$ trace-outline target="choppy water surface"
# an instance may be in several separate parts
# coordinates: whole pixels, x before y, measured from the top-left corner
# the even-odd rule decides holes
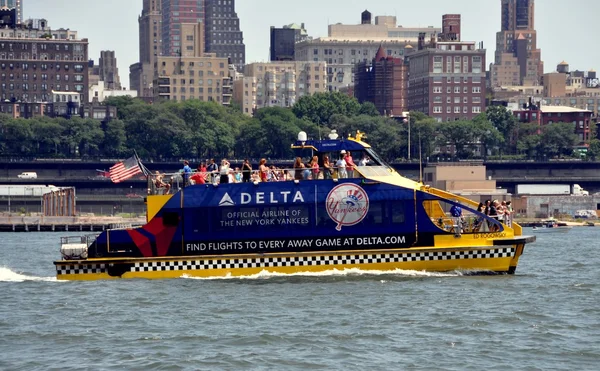
[[[600,229],[581,227],[563,235],[539,235],[537,243],[527,247],[515,276],[464,276],[460,273],[434,274],[419,272],[367,273],[356,270],[284,277],[263,274],[240,279],[217,279],[137,280],[82,282],[58,282],[51,262],[58,257],[59,233],[0,233],[0,370],[92,369],[113,370],[245,369],[420,369],[471,370],[494,369],[569,369],[597,370],[600,364]]]

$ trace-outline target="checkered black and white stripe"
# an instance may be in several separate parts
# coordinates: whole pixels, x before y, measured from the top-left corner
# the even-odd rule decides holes
[[[515,248],[508,247],[507,248],[458,251],[444,251],[386,254],[357,254],[277,257],[268,257],[233,259],[215,259],[180,261],[144,262],[135,263],[130,271],[134,272],[177,271],[252,268],[287,267],[352,265],[403,262],[434,261],[448,260],[496,258],[513,257],[515,253]]]
[[[80,264],[68,265],[64,264],[66,265],[61,265],[57,266],[57,274],[60,275],[90,274],[97,274],[106,273],[106,264]]]

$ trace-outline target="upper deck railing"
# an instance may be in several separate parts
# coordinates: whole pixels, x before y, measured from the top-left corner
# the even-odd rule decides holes
[[[391,176],[395,172],[392,168],[385,166],[356,166],[352,170],[346,169],[331,168],[331,170],[322,167],[318,169],[308,168],[271,168],[261,177],[261,172],[258,170],[253,170],[244,176],[244,172],[240,170],[232,170],[225,174],[218,171],[210,172],[194,172],[186,174],[181,172],[166,174],[153,174],[148,176],[148,195],[161,195],[174,193],[187,186],[199,184],[208,184],[219,185],[224,176],[227,176],[227,183],[235,184],[240,183],[246,183],[277,182],[309,181],[333,179],[358,179],[387,176]]]

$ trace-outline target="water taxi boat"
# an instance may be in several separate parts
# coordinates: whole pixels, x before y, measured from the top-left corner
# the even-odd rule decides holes
[[[292,146],[295,150],[317,157],[320,167],[282,181],[260,181],[220,184],[213,183],[189,185],[170,194],[159,194],[150,181],[147,199],[147,224],[139,228],[108,230],[96,236],[62,238],[61,244],[62,259],[54,262],[59,280],[83,280],[141,278],[149,279],[191,277],[248,276],[263,272],[292,273],[352,269],[386,271],[400,270],[514,273],[526,244],[535,241],[535,236],[523,236],[521,226],[517,224],[506,225],[477,211],[477,203],[404,177],[383,161],[363,139],[360,133],[354,137],[340,138],[333,132],[327,140],[308,140],[303,132]],[[324,156],[337,160],[343,152],[350,152],[355,159],[369,158],[369,164],[348,169],[348,177],[344,178],[342,169],[332,172],[323,168]],[[449,212],[454,207],[461,212],[457,217]]]

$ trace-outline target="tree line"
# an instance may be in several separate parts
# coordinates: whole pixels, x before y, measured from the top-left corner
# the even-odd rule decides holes
[[[246,116],[236,107],[225,107],[216,103],[194,100],[148,104],[141,100],[129,97],[112,97],[104,103],[117,107],[118,118],[104,122],[76,117],[70,119],[42,117],[27,119],[14,119],[7,115],[0,115],[0,156],[48,158],[75,158],[88,159],[129,157],[135,150],[142,159],[158,161],[181,159],[230,158],[248,158],[291,159],[294,155],[290,147],[300,131],[305,131],[311,139],[325,138],[333,128],[344,137],[359,130],[367,134],[367,140],[384,159],[391,161],[402,161],[406,159],[449,157],[453,159],[497,158],[532,159],[580,156],[572,150],[578,141],[573,123],[554,123],[540,129],[536,124],[519,123],[505,107],[492,106],[474,119],[441,123],[419,112],[411,112],[410,124],[380,115],[374,105],[368,102],[361,104],[355,99],[336,92],[302,97],[291,109],[275,107],[259,109],[253,117]],[[600,142],[594,138],[589,145],[587,158],[595,160],[600,154]]]

